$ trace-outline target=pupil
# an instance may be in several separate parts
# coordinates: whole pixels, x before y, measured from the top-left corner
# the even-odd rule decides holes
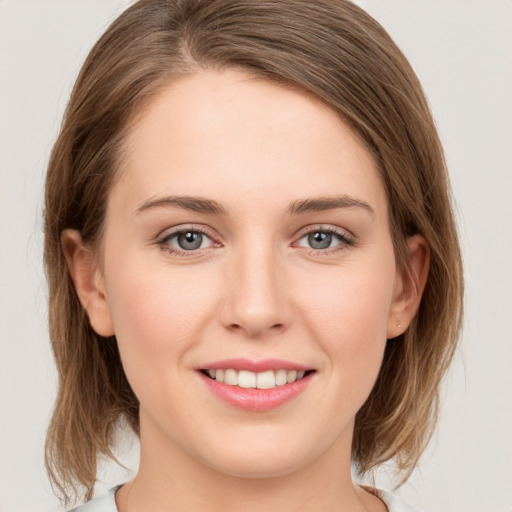
[[[330,233],[322,232],[316,232],[308,235],[308,242],[311,247],[315,249],[324,249],[328,248],[331,244],[332,239],[332,235]]]
[[[178,235],[178,243],[180,247],[185,250],[192,250],[197,249],[201,246],[202,242],[202,234],[198,232],[185,232]]]

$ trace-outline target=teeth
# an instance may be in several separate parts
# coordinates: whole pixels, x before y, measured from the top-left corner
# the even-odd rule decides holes
[[[223,382],[226,384],[235,386],[238,385],[238,375],[236,371],[232,369],[226,369],[224,373],[224,378]]]
[[[297,371],[293,370],[291,371],[289,371],[287,375],[287,382],[289,383],[294,382],[297,378]]]
[[[287,383],[287,373],[289,373],[285,370],[278,370],[276,373],[275,377],[275,381],[276,385],[283,385]]]
[[[260,373],[256,373],[244,370],[239,371],[232,369],[223,370],[219,369],[217,370],[207,370],[207,373],[211,378],[228,385],[237,386],[244,388],[268,389],[294,382],[303,378],[306,372],[293,370],[288,371],[283,369],[275,371],[270,370]]]
[[[240,387],[247,388],[255,388],[256,386],[256,374],[252,372],[246,371],[240,371],[238,375],[238,384]]]
[[[259,389],[268,389],[272,388],[276,386],[276,380],[275,375],[273,371],[268,371],[256,374],[256,387]]]

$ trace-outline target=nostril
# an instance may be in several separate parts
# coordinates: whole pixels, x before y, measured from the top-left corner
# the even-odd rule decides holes
[[[236,323],[232,323],[227,326],[229,330],[238,332],[243,331],[249,336],[254,338],[264,336],[270,332],[276,333],[281,331],[285,328],[283,323],[277,323],[267,326],[263,323],[259,324],[255,322],[253,323],[247,322],[243,325]]]

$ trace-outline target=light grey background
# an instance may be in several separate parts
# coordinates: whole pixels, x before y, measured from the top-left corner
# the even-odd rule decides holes
[[[411,61],[425,87],[444,142],[458,205],[467,279],[467,303],[465,329],[460,352],[446,382],[440,427],[417,471],[398,493],[427,512],[510,512],[512,508],[512,50],[512,3],[508,0],[360,0],[361,4],[386,27]],[[55,393],[56,377],[46,331],[46,296],[42,265],[41,205],[44,169],[72,83],[89,48],[129,0],[0,0],[0,474],[0,512],[16,512],[61,510],[51,492],[43,467],[43,447],[45,431]],[[98,492],[128,478],[129,472],[106,466]],[[376,478],[379,486],[393,487],[384,471]],[[136,466],[136,444],[126,459],[132,467]]]

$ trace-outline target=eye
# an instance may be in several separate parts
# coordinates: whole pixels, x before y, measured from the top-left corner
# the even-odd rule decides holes
[[[355,245],[353,238],[347,234],[338,231],[333,229],[314,229],[304,234],[296,244],[300,247],[306,247],[318,251],[326,251],[330,249],[340,249],[348,245]]]
[[[177,253],[190,252],[210,247],[214,245],[213,240],[203,231],[195,229],[184,229],[182,230],[176,231],[165,236],[158,242],[162,248],[173,253]]]
[[[310,233],[303,238],[307,238],[307,242],[311,248],[318,249],[326,249],[331,247],[332,242],[336,240],[331,233],[318,231],[313,233]]]
[[[200,232],[194,231],[187,231],[185,232],[181,232],[174,236],[171,240],[175,239],[177,244],[181,249],[186,250],[195,250],[201,248],[203,245],[204,241],[207,237]]]

